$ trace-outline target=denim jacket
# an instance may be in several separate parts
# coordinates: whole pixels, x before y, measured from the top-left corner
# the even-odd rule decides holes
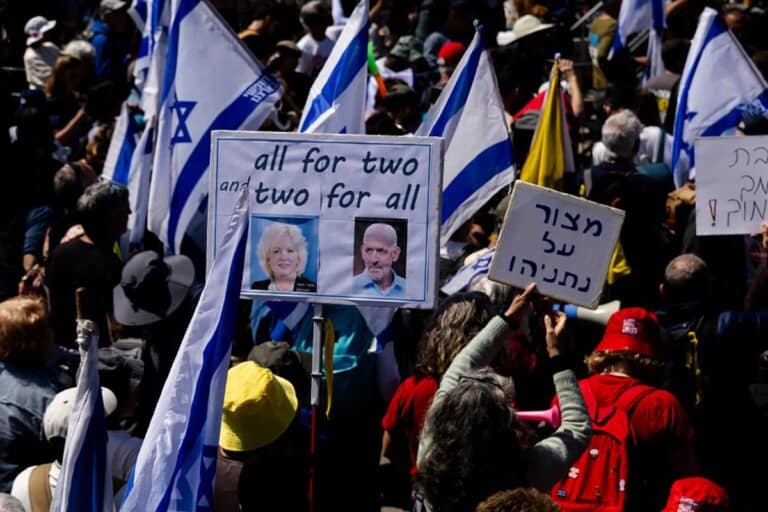
[[[50,446],[44,439],[42,431],[42,423],[44,411],[59,389],[55,374],[52,370],[27,371],[11,365],[0,363],[0,492],[9,493],[15,476],[26,467],[53,461],[55,456]]]

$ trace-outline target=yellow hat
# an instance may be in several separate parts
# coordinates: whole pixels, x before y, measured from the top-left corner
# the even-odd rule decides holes
[[[233,451],[250,451],[266,445],[277,439],[288,427],[295,416],[298,403],[293,384],[253,362],[248,361],[229,369],[224,398],[222,422],[219,443],[222,449]]]

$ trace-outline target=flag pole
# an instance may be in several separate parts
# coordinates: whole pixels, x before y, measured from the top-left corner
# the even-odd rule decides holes
[[[322,379],[321,364],[321,360],[323,340],[323,323],[324,321],[322,304],[314,304],[313,323],[312,357],[310,398],[311,412],[310,453],[309,494],[309,508],[310,512],[316,511],[315,502],[315,486],[316,458],[318,431],[319,405],[319,393]]]

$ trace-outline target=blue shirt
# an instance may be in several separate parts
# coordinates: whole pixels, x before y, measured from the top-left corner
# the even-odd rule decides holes
[[[392,270],[393,282],[387,290],[383,291],[379,288],[378,284],[374,282],[367,270],[365,270],[354,277],[354,283],[353,288],[355,292],[364,295],[379,297],[400,298],[405,296],[405,279],[399,276]]]

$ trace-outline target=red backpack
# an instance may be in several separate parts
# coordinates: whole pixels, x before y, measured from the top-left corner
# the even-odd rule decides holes
[[[592,436],[586,449],[570,468],[569,473],[553,486],[551,494],[563,512],[623,512],[625,503],[627,483],[629,475],[629,451],[636,443],[635,434],[629,421],[629,416],[639,400],[655,389],[649,386],[641,385],[631,386],[613,400],[614,405],[620,401],[627,406],[620,409],[612,405],[604,406],[598,404],[588,383],[581,381],[580,385],[592,423]]]

